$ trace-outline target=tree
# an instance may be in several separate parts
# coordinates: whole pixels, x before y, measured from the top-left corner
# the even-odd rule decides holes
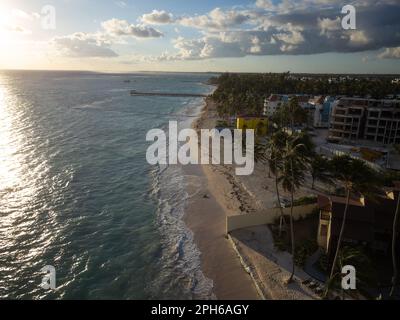
[[[282,167],[282,154],[281,149],[282,149],[287,138],[287,134],[282,131],[277,131],[272,134],[266,144],[257,144],[255,147],[255,160],[263,163],[268,165],[268,174],[270,178],[270,172],[274,175],[276,195],[277,195],[277,200],[280,211],[279,236],[281,236],[283,227],[286,223],[282,206],[281,201],[279,189],[280,171]]]
[[[372,272],[370,261],[368,257],[361,248],[348,246],[343,246],[345,247],[341,248],[338,255],[336,272],[333,274],[332,278],[328,280],[327,286],[329,290],[333,288],[341,288],[340,284],[341,280],[341,272],[344,266],[351,265],[355,267],[357,271],[357,277],[358,283],[365,279],[369,279]],[[342,298],[344,301],[344,292],[342,288]],[[325,298],[328,292],[327,289],[325,292]]]
[[[397,283],[398,274],[397,265],[396,247],[397,235],[397,230],[398,216],[400,208],[400,182],[396,181],[395,183],[396,191],[398,191],[397,198],[397,202],[396,209],[393,222],[392,241],[392,257],[393,269],[392,286],[389,295],[391,298],[394,294]]]
[[[281,181],[283,188],[286,192],[290,192],[291,196],[290,221],[290,232],[292,255],[292,271],[287,283],[289,283],[293,280],[295,269],[294,259],[295,255],[294,221],[293,220],[294,194],[297,189],[301,186],[304,181],[306,166],[306,156],[307,152],[304,144],[300,143],[302,138],[298,135],[292,134],[286,139],[284,148],[282,150],[282,164],[280,181]]]
[[[312,183],[311,188],[314,189],[316,179],[324,183],[331,183],[332,181],[332,177],[330,171],[330,164],[329,159],[326,158],[318,154],[315,154],[311,161],[310,166],[310,172],[312,179]]]
[[[345,190],[346,194],[346,201],[343,216],[341,227],[336,247],[335,255],[333,261],[328,282],[331,281],[334,275],[338,257],[343,238],[350,199],[351,193],[361,193],[372,197],[377,192],[377,188],[380,183],[375,171],[371,168],[363,161],[358,159],[354,159],[347,155],[335,156],[331,161],[332,168],[335,178],[341,183]]]

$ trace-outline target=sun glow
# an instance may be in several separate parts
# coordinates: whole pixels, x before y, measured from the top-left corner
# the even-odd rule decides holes
[[[23,59],[22,58],[25,53],[30,51],[28,46],[23,44],[28,40],[31,33],[29,30],[33,19],[30,15],[5,3],[1,0],[0,9],[0,68],[12,68],[19,65]]]
[[[12,13],[12,9],[4,5],[0,5],[0,40],[1,38],[0,45],[0,49],[4,49],[8,48],[13,39],[13,31],[16,27],[16,22],[17,22],[15,17]]]
[[[11,116],[8,109],[7,102],[7,96],[8,96],[6,88],[0,83],[0,192],[8,189],[13,187],[19,181],[18,177],[17,170],[13,170],[15,165],[14,160],[12,156],[16,150],[16,149],[12,147],[12,125]]]

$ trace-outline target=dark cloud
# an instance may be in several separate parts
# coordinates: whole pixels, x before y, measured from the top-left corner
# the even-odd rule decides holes
[[[357,52],[387,48],[400,47],[400,3],[396,4],[391,1],[381,1],[376,4],[370,0],[358,1],[359,5],[355,3],[357,30],[344,30],[341,26],[341,7],[336,5],[343,1],[330,2],[330,6],[326,7],[329,2],[322,0],[310,0],[303,2],[315,5],[306,7],[299,4],[297,10],[288,11],[276,6],[265,12],[255,11],[242,16],[251,17],[252,21],[246,18],[246,23],[254,23],[254,28],[250,30],[228,30],[217,32],[205,23],[203,25],[205,36],[197,40],[179,39],[174,46],[180,51],[174,57],[180,59],[201,59],[223,57],[241,57],[247,55],[269,55],[284,54],[289,55],[312,54],[331,52]],[[259,1],[267,6],[271,5],[271,1]],[[223,13],[219,11],[218,16],[223,17]],[[231,17],[240,16],[234,14],[230,12]],[[238,20],[234,25],[241,24]],[[291,5],[290,0],[287,8]]]

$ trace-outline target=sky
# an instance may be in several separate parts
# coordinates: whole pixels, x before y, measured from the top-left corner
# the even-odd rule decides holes
[[[283,72],[328,73],[400,73],[400,0],[220,0],[66,0],[0,0],[0,69],[81,70],[116,72],[149,71]],[[348,12],[342,13],[344,5],[352,5],[355,10],[355,29],[344,30],[342,23]]]

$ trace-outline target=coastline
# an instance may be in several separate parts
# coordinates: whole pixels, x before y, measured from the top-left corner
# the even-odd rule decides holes
[[[219,196],[221,191],[220,188],[229,188],[229,181],[222,180],[219,184],[213,179],[218,177],[212,174],[213,165],[189,165],[183,167],[185,175],[189,181],[188,188],[194,188],[187,193],[194,195],[188,201],[185,211],[184,221],[188,227],[194,234],[194,240],[201,253],[201,263],[202,271],[205,276],[213,281],[213,291],[217,299],[222,300],[228,299],[235,300],[241,299],[246,300],[261,299],[254,284],[248,273],[244,270],[235,250],[226,236],[225,231],[226,216],[229,215],[234,208],[229,209],[220,201]],[[208,126],[213,127],[215,119],[210,113],[210,109],[212,102],[207,99],[205,105],[199,116],[192,124],[194,128],[206,127]]]
[[[188,192],[194,195],[188,202],[185,208],[184,221],[194,235],[194,240],[201,253],[200,257],[202,270],[205,276],[213,281],[213,290],[217,299],[281,299],[285,300],[298,299],[317,299],[315,295],[297,281],[288,286],[284,283],[289,274],[290,254],[275,251],[271,233],[268,226],[262,226],[234,231],[228,237],[225,230],[226,216],[258,212],[272,207],[275,200],[275,194],[273,190],[273,180],[266,179],[264,168],[256,166],[254,174],[250,176],[237,177],[234,173],[232,166],[222,165],[205,165],[195,166],[184,166],[184,174],[191,179],[195,179],[198,183],[189,185],[197,185],[196,193]],[[194,129],[210,129],[215,127],[217,117],[215,105],[210,99],[206,99],[205,104],[199,116],[192,124]],[[296,269],[296,276],[300,279],[305,277],[304,271]],[[256,235],[261,242],[255,239]]]

